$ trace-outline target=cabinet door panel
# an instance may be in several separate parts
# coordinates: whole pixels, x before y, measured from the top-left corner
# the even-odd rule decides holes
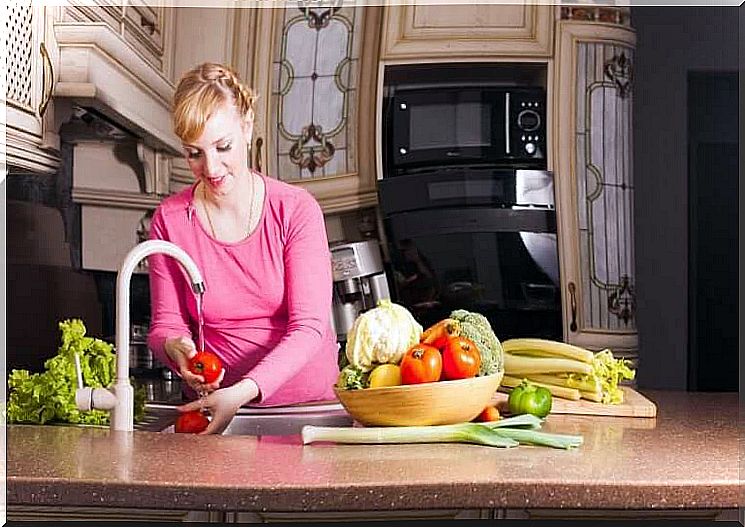
[[[59,163],[54,137],[47,133],[48,123],[52,121],[50,104],[54,85],[56,47],[46,34],[47,10],[52,11],[53,7],[45,7],[29,3],[13,3],[7,8],[5,43],[8,54],[7,67],[7,82],[3,100],[6,106],[7,140],[7,165],[28,171],[41,172],[55,172]]]
[[[610,347],[633,358],[637,349],[633,218],[633,179],[631,141],[632,92],[630,83],[634,49],[634,34],[630,30],[565,22],[560,27],[558,80],[554,96],[557,118],[554,133],[557,138],[556,173],[559,212],[566,340],[592,348]]]
[[[8,52],[8,73],[5,97],[11,114],[8,120],[9,126],[37,135],[41,135],[41,120],[39,116],[39,106],[42,96],[42,81],[43,73],[40,46],[42,41],[40,37],[43,26],[43,10],[24,4],[12,4],[9,8],[6,31],[6,48]]]
[[[498,32],[506,37],[511,30],[516,34],[522,33],[531,21],[533,11],[521,5],[508,5],[502,6],[498,9],[488,9],[481,5],[459,5],[457,9],[423,5],[413,5],[410,10],[410,14],[412,22],[411,27],[414,31],[444,34],[453,30],[462,35],[464,29],[482,34],[492,32]]]
[[[399,58],[416,59],[445,57],[528,56],[546,57],[551,55],[553,37],[554,7],[545,5],[416,5],[390,6],[386,8],[385,15],[382,58],[387,59]]]

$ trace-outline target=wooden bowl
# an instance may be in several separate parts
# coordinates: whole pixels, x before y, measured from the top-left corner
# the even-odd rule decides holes
[[[492,375],[459,380],[354,390],[342,390],[334,388],[337,397],[349,414],[358,422],[367,426],[418,426],[452,424],[471,421],[486,407],[500,385],[504,372],[500,371]]]

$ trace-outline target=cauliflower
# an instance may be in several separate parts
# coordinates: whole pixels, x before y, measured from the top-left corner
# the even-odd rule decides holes
[[[370,371],[375,365],[386,363],[398,364],[408,348],[419,342],[423,329],[406,308],[387,300],[381,300],[377,306],[359,315],[347,335],[347,340],[345,352],[350,364],[359,367],[365,372]]]
[[[454,319],[460,323],[460,335],[461,335],[473,341],[479,349],[481,356],[481,365],[478,376],[490,375],[499,371],[503,370],[503,350],[500,342],[493,331],[487,318],[481,314],[461,309],[453,311],[450,315],[450,318]]]

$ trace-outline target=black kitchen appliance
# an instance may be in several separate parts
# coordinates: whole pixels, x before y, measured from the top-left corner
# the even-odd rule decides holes
[[[380,203],[390,259],[391,293],[393,300],[408,308],[419,322],[426,327],[449,315],[453,309],[466,309],[485,314],[499,338],[536,337],[562,340],[562,326],[553,178],[550,172],[536,170],[481,168],[442,168],[412,175],[385,178],[378,182]]]
[[[546,169],[546,127],[545,92],[542,87],[496,86],[477,84],[451,84],[436,84],[426,87],[389,87],[384,103],[385,177],[415,173],[420,170],[446,166],[474,166]]]

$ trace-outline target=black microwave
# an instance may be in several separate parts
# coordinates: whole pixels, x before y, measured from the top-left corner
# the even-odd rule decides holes
[[[538,169],[546,169],[546,131],[545,90],[537,87],[476,86],[404,89],[397,90],[386,99],[384,133],[385,157],[384,176],[401,175],[427,169],[456,165],[479,165],[491,167]]]

